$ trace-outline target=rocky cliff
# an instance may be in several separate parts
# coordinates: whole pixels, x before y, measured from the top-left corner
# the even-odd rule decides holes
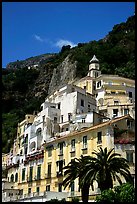
[[[60,87],[68,83],[72,83],[76,77],[76,71],[77,65],[77,61],[71,62],[70,57],[70,55],[68,55],[61,64],[60,64],[55,68],[54,68],[52,77],[49,85],[48,94],[49,94],[56,90],[56,88]]]

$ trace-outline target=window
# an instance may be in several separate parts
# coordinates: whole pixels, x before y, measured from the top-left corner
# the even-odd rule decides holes
[[[62,192],[62,183],[59,183],[58,186],[58,192]]]
[[[15,176],[15,182],[18,182],[18,173],[16,173]]]
[[[56,162],[57,164],[57,169],[58,169],[57,173],[57,177],[62,176],[63,172],[63,160],[60,160]]]
[[[36,187],[36,191],[39,195],[40,188],[38,187]]]
[[[97,135],[97,143],[101,143],[102,141],[102,132],[98,132]]]
[[[75,188],[74,181],[72,181],[71,185],[70,189],[71,187],[71,195],[74,195],[74,190]]]
[[[95,78],[98,77],[98,72],[95,72]],[[96,66],[96,70],[98,67],[99,66]]]
[[[50,185],[47,185],[46,187],[46,191],[50,191]]]
[[[82,123],[85,123],[85,118],[82,118]]]
[[[52,148],[49,148],[48,151],[48,157],[51,157],[52,155]]]
[[[130,114],[129,113],[129,109],[124,109],[124,115]]]
[[[22,181],[26,180],[25,179],[25,169],[26,168],[22,169]]]
[[[29,181],[31,182],[32,181],[33,173],[33,167],[30,167],[30,168]]]
[[[42,132],[42,129],[40,128],[38,128],[36,132],[37,137],[38,136],[41,136]]]
[[[27,153],[27,147],[25,147],[25,156]]]
[[[93,85],[93,90],[96,90],[96,82],[94,80]]]
[[[22,149],[20,152],[20,155],[22,155]]]
[[[14,175],[12,173],[11,178],[11,182],[14,182]]]
[[[84,136],[83,139],[83,147],[84,149],[87,148],[87,136]]]
[[[37,178],[38,180],[41,179],[41,166],[40,164],[37,168]]]
[[[24,143],[28,144],[28,134],[26,134],[26,137],[24,139]]]
[[[58,105],[58,109],[60,109],[60,103],[56,104]]]
[[[90,104],[88,104],[88,112],[92,111],[91,110]]]
[[[71,151],[75,151],[75,139],[74,139],[72,140],[71,141]]]
[[[129,163],[133,163],[133,152],[131,151],[127,151],[126,154],[126,158],[128,162]]]
[[[97,87],[98,89],[101,85],[101,81],[97,82]]]
[[[114,103],[114,105],[119,105],[119,101],[117,100],[115,100]]]
[[[43,120],[43,125],[45,121],[45,114],[42,118]]]
[[[113,109],[113,117],[114,117],[118,116],[118,109]]]
[[[129,92],[129,98],[132,98],[132,92]]]
[[[85,100],[81,99],[81,106],[84,107],[84,101]]]
[[[57,117],[54,117],[54,122],[56,125],[57,121]]]
[[[63,115],[61,115],[61,123],[63,123]]]
[[[31,188],[28,188],[28,194],[32,193],[31,192]]]
[[[111,94],[115,94],[116,92],[115,91],[111,91]]]
[[[82,87],[86,90],[86,86]]]
[[[70,121],[72,116],[72,114],[70,113],[68,113],[68,121]]]
[[[62,142],[58,144],[59,146],[59,154],[62,155],[63,153],[63,142]]]
[[[48,166],[48,172],[47,172],[49,179],[51,176],[51,163],[49,163]]]

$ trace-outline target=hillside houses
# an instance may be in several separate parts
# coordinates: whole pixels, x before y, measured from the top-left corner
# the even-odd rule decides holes
[[[93,150],[96,150],[100,147],[108,147],[108,149],[114,148],[116,152],[120,152],[122,156],[128,159],[133,178],[135,178],[135,100],[135,83],[133,80],[111,75],[102,75],[99,69],[99,62],[95,55],[90,61],[88,75],[73,84],[67,84],[49,95],[41,105],[41,111],[35,115],[27,114],[24,120],[18,124],[17,131],[17,135],[14,141],[14,144],[9,153],[2,155],[3,166],[8,170],[6,182],[10,184],[12,181],[12,191],[16,191],[9,194],[7,189],[3,189],[3,201],[21,201],[21,198],[24,203],[26,199],[32,202],[35,196],[37,203],[41,194],[45,200],[45,201],[58,195],[59,199],[65,198],[70,201],[74,195],[80,197],[80,193],[78,189],[78,182],[76,178],[72,188],[63,189],[62,182],[64,177],[62,168],[70,162],[75,157],[79,158],[82,155],[91,155]],[[90,195],[91,199],[94,199],[95,195],[99,193],[99,189],[96,182],[94,184],[94,191],[90,188]],[[123,134],[116,134],[116,130],[125,130]]]

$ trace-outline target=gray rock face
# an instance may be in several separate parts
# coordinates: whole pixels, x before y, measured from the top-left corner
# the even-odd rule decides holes
[[[72,83],[74,80],[76,76],[76,70],[77,64],[76,60],[74,63],[71,62],[69,56],[70,58],[69,54],[62,63],[57,66],[57,68],[54,68],[53,73],[49,86],[48,94],[50,94],[57,89],[57,88],[62,86],[68,83]]]

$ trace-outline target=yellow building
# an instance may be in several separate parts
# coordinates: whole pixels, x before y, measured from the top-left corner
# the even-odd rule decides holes
[[[90,127],[75,131],[65,136],[56,137],[50,142],[46,142],[41,149],[31,154],[25,155],[23,161],[14,159],[20,158],[19,154],[12,156],[15,150],[11,149],[9,156],[10,160],[12,157],[12,162],[7,166],[8,172],[8,181],[14,182],[13,189],[20,189],[20,197],[22,196],[27,198],[30,195],[38,195],[43,192],[44,194],[48,191],[53,192],[69,192],[68,200],[71,200],[73,196],[81,196],[81,192],[79,192],[78,183],[77,178],[71,188],[66,188],[64,191],[62,184],[64,177],[62,168],[67,165],[70,161],[76,157],[78,158],[82,155],[92,155],[92,151],[96,150],[100,147],[108,147],[108,149],[115,147],[115,151],[119,152],[125,157],[129,157],[129,153],[133,153],[133,157],[132,164],[130,163],[131,168],[131,172],[133,176],[135,175],[134,166],[135,168],[134,154],[134,120],[128,115],[120,117],[98,124],[94,125]],[[132,136],[132,143],[131,140],[126,141],[126,144],[120,143],[116,140],[114,128],[126,129],[128,134],[121,137],[127,139]],[[94,199],[96,195],[99,191],[97,183],[95,181],[94,186],[94,191],[90,190],[91,199]],[[18,150],[21,151],[20,147]],[[25,124],[24,122],[20,124]],[[14,148],[16,146],[14,143]],[[23,134],[23,131],[20,133]],[[22,152],[21,156],[22,157]]]
[[[127,115],[122,117],[105,122],[86,129],[79,132],[75,132],[63,137],[56,139],[52,142],[47,143],[44,145],[45,147],[44,162],[44,169],[46,173],[46,190],[53,191],[58,191],[56,192],[64,191],[62,186],[62,182],[64,178],[62,168],[67,165],[70,161],[76,157],[78,158],[82,155],[92,155],[93,150],[98,150],[99,146],[103,148],[108,147],[108,149],[115,148],[115,152],[117,149],[115,146],[114,141],[114,129],[117,125],[120,129],[124,129],[132,132],[133,133],[132,142],[134,142],[134,120],[129,116]],[[80,196],[80,193],[78,189],[78,181],[77,178],[73,185],[71,189],[67,188],[66,189],[65,191],[69,191],[70,193],[70,197],[75,196]],[[123,156],[126,157],[126,153],[132,149],[134,149],[134,143],[131,148],[129,140],[126,145],[128,145],[122,153]],[[95,189],[94,191],[90,190],[90,196],[91,194],[93,199],[94,199],[94,195],[98,192],[98,187],[96,182],[93,184],[95,185]],[[129,122],[133,126],[130,126],[130,131],[128,126]],[[135,171],[134,173],[132,168],[131,171],[134,177]],[[132,165],[134,166],[135,162],[134,159]],[[127,137],[129,136],[127,133]],[[134,152],[133,150],[133,154],[135,154]]]

